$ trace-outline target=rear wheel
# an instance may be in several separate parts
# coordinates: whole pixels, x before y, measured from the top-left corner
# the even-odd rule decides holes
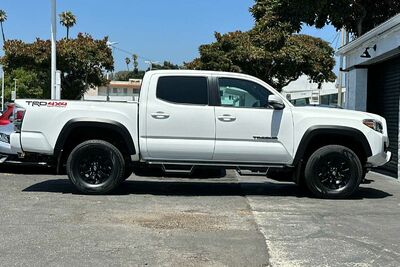
[[[116,188],[124,179],[125,171],[125,163],[124,158],[120,151],[113,145],[103,140],[89,140],[80,144],[73,149],[68,158],[66,167],[69,178],[79,191],[83,193],[96,194],[105,194]]]
[[[305,169],[305,181],[307,186],[312,193],[318,197],[325,198],[343,198],[348,197],[354,193],[358,188],[363,177],[363,170],[361,162],[355,153],[347,147],[335,145],[328,145],[317,150],[312,154],[307,163]]]

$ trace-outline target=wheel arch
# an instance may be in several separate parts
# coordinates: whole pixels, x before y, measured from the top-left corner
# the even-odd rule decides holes
[[[54,156],[57,160],[57,172],[59,172],[62,162],[62,158],[65,157],[64,152],[69,152],[64,150],[68,144],[68,140],[70,140],[70,137],[76,137],[77,131],[81,130],[85,130],[80,141],[90,139],[92,134],[94,139],[95,138],[107,137],[105,141],[113,140],[117,140],[123,147],[125,151],[129,156],[136,155],[136,150],[133,139],[130,133],[126,127],[122,124],[116,121],[105,119],[80,118],[78,119],[73,119],[67,122],[62,129],[57,139],[54,151]],[[92,131],[91,133],[86,132],[89,130]],[[104,131],[95,131],[100,129]],[[110,136],[112,134],[115,136]]]
[[[354,151],[359,157],[366,158],[372,155],[372,151],[369,143],[365,135],[359,130],[354,128],[344,126],[325,125],[321,126],[313,126],[308,129],[303,136],[300,142],[292,165],[296,166],[302,160],[307,158],[312,152],[321,147],[325,145],[330,145],[334,144],[347,146],[351,149],[356,150]]]

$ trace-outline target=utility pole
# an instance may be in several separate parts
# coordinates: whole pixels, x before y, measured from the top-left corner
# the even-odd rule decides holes
[[[12,97],[11,97],[13,101],[14,99],[14,102],[17,98],[17,83],[18,79],[15,78],[14,81],[14,91],[12,93]]]
[[[340,55],[340,62],[339,67],[340,67],[338,75],[338,106],[341,107],[343,106],[343,70],[342,72],[343,67],[344,59],[343,55]],[[345,28],[342,28],[341,33],[341,46],[342,48],[345,44],[345,39],[347,40],[346,36],[347,34]]]
[[[4,109],[4,97],[5,81],[5,73],[3,68],[2,70],[2,96],[1,94],[2,99],[1,104],[2,104],[1,108],[2,106],[2,112]]]
[[[56,31],[57,27],[56,14],[56,0],[50,0],[51,2],[51,98],[52,100],[56,99],[56,72],[57,68],[56,61]]]
[[[109,82],[107,86],[107,97],[106,101],[110,101],[110,89],[111,91],[110,85],[110,81],[109,74],[110,74],[108,71],[107,73],[107,79]],[[115,42],[107,41],[107,44],[108,48],[112,49],[112,54],[114,54],[114,49],[116,44],[118,44],[118,42]],[[112,71],[111,75],[112,74],[111,80],[112,79],[114,79],[114,74]]]

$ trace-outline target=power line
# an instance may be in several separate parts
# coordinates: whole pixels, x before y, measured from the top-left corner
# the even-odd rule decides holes
[[[329,43],[333,45],[336,40],[337,39],[338,39],[340,33],[338,31],[335,35],[334,39]]]

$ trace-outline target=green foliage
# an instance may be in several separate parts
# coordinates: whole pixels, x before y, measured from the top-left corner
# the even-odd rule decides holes
[[[113,70],[113,58],[111,49],[107,45],[107,38],[100,40],[93,39],[90,35],[84,34],[79,34],[76,39],[63,39],[57,43],[57,67],[62,73],[62,99],[80,99],[89,87],[105,85],[107,81],[103,76],[103,72]],[[50,81],[51,45],[50,41],[37,39],[34,43],[25,43],[19,40],[11,40],[6,42],[4,46],[5,55],[0,59],[7,74],[15,70],[22,68],[34,72],[37,76],[39,80],[39,85],[43,92],[43,97],[50,98]]]
[[[114,79],[114,80],[123,81],[129,81],[129,79],[143,79],[144,75],[145,75],[145,71],[140,71],[138,70],[137,72],[133,71],[120,71],[115,74]]]
[[[215,34],[216,42],[206,45],[200,46],[200,58],[196,59],[192,62],[186,64],[186,68],[193,69],[216,70],[221,71],[240,72],[253,75],[265,81],[280,90],[289,83],[295,80],[303,74],[307,75],[315,82],[334,81],[336,77],[332,70],[335,64],[334,56],[334,50],[330,47],[328,43],[318,38],[299,34],[291,35],[281,28],[271,28],[265,32],[256,27],[250,31],[246,32],[237,31],[222,35],[218,33]]]
[[[350,32],[357,36],[359,36],[385,21],[396,14],[400,13],[400,0],[321,0],[317,1],[313,0],[256,0],[255,5],[250,9],[256,21],[261,27],[269,27],[284,26],[292,32],[299,32],[304,24],[321,28],[328,24],[332,24],[338,30],[344,27]]]
[[[74,26],[76,23],[76,16],[70,11],[66,11],[59,14],[60,22],[60,24],[67,28],[67,34],[66,38],[69,39],[69,32],[70,28]]]
[[[160,64],[153,64],[153,68],[151,69],[156,70],[164,70],[174,69],[178,69],[182,68],[178,65],[172,63],[168,61],[164,61],[162,65]]]
[[[138,55],[134,54],[132,55],[133,63],[133,68],[134,66],[133,70],[137,75],[139,71],[138,68],[139,63],[138,62]]]
[[[134,68],[133,71],[121,71],[117,72],[114,76],[114,80],[123,81],[127,81],[130,79],[143,79],[145,72],[146,71],[138,70],[138,66],[137,59],[138,59],[137,55],[133,55],[132,59],[133,59]],[[164,61],[162,65],[160,64],[153,64],[153,70],[160,70],[175,69],[179,69],[183,68],[179,66],[168,61]]]
[[[5,78],[5,101],[11,101],[11,91],[13,91],[15,87],[14,79],[17,79],[17,98],[24,98],[39,99],[43,97],[43,91],[40,85],[40,80],[37,74],[33,71],[27,70],[22,68],[14,69],[11,73],[6,73]]]
[[[125,64],[126,62],[128,73],[129,71],[129,65],[131,62],[130,58],[128,57],[125,58]]]
[[[4,10],[0,10],[0,22],[5,22],[7,19],[7,15],[5,11]]]

